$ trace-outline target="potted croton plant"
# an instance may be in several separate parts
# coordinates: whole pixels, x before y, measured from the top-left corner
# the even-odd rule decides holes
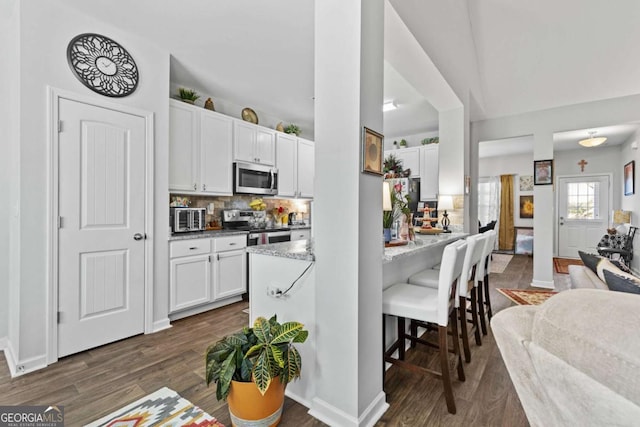
[[[302,364],[300,354],[292,343],[304,343],[309,335],[300,322],[278,323],[275,314],[270,320],[260,317],[255,320],[253,327],[245,327],[239,332],[222,338],[206,350],[206,384],[216,382],[216,396],[218,400],[227,400],[232,422],[236,425],[252,421],[261,421],[267,426],[277,425],[280,421],[284,400],[285,385],[300,376]]]

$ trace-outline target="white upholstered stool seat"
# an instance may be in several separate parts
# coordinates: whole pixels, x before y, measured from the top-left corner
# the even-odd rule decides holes
[[[410,284],[438,289],[440,270],[429,268],[420,271],[410,276],[408,280],[409,284]]]
[[[402,283],[398,283],[393,285],[384,292],[383,308],[383,312],[390,315],[403,317],[428,322],[435,322],[438,311],[437,299],[438,295],[438,289]]]
[[[483,334],[487,336],[487,323],[491,321],[492,315],[492,310],[490,296],[489,281],[489,277],[491,261],[491,255],[494,247],[497,234],[495,230],[491,229],[482,234],[487,236],[485,243],[485,247],[482,260],[478,265],[478,271],[476,275],[478,284],[478,304],[480,321]],[[488,320],[487,322],[485,319],[485,315]]]
[[[460,240],[446,246],[443,253],[442,269],[439,273],[439,286],[434,288],[403,283],[396,283],[383,291],[383,327],[384,361],[415,372],[423,372],[435,375],[442,379],[447,407],[450,413],[455,414],[456,408],[451,381],[448,338],[451,336],[456,368],[459,380],[464,381],[465,377],[461,358],[457,324],[457,311],[455,307],[457,293],[456,289],[461,273],[467,246],[466,241]],[[439,351],[440,367],[439,371],[405,362],[405,345],[407,338],[412,344],[418,343],[437,347]],[[390,347],[386,348],[385,325],[387,316],[395,316],[397,323],[397,338]],[[433,343],[417,335],[418,325],[438,330],[438,343]],[[407,333],[405,319],[411,322],[411,333]],[[451,335],[447,332],[451,326]]]

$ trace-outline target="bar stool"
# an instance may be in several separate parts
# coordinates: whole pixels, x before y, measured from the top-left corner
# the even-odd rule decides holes
[[[484,317],[487,317],[489,322],[491,321],[492,313],[489,285],[489,278],[491,261],[491,257],[497,235],[495,231],[492,229],[482,233],[487,236],[485,243],[485,248],[482,261],[479,265],[479,270],[477,276],[480,283],[478,285],[478,305],[481,327],[483,335],[487,335],[487,322]]]
[[[460,351],[457,326],[455,303],[457,292],[457,282],[460,277],[467,248],[467,242],[460,240],[446,246],[444,250],[440,273],[439,285],[437,289],[403,283],[395,284],[383,291],[383,346],[385,342],[384,331],[385,315],[391,315],[397,317],[397,332],[398,338],[384,354],[383,360],[409,370],[428,373],[441,378],[443,382],[445,399],[449,413],[456,414],[456,409],[449,369],[448,326],[452,327],[453,347],[452,352],[456,357],[456,365],[459,381],[465,381],[464,371]],[[440,372],[412,364],[405,361],[405,339],[422,344],[439,348]],[[406,333],[405,318],[417,321],[422,326],[437,324],[438,336],[438,345]],[[397,359],[391,356],[397,350]]]
[[[462,274],[458,286],[458,294],[456,298],[455,306],[458,312],[458,317],[460,321],[461,335],[465,357],[467,363],[471,362],[471,357],[469,341],[469,330],[466,323],[471,323],[471,331],[474,335],[477,346],[482,345],[478,312],[478,306],[476,273],[477,265],[481,262],[485,244],[486,237],[481,234],[471,235],[466,239],[468,246],[464,261]],[[438,270],[426,269],[409,277],[409,283],[414,285],[430,287],[432,288],[438,286],[437,276]],[[467,320],[467,313],[471,313],[471,320]],[[469,308],[466,300],[470,301]],[[473,283],[469,287],[469,282]]]

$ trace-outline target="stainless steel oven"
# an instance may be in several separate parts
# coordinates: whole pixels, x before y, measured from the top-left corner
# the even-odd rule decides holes
[[[287,242],[291,240],[291,230],[280,230],[274,231],[266,230],[264,231],[258,231],[250,232],[248,235],[247,245],[250,246],[262,245],[267,244],[283,242]]]
[[[278,170],[272,167],[255,164],[238,162],[234,164],[234,194],[255,194],[276,195],[278,191]]]

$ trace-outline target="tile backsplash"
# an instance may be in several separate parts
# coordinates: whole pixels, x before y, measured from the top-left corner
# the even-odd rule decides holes
[[[297,212],[297,221],[304,220],[309,221],[310,209],[308,200],[280,199],[269,197],[252,196],[248,195],[220,196],[207,196],[170,193],[170,202],[174,202],[176,198],[186,199],[190,202],[188,207],[208,208],[210,203],[213,203],[214,210],[212,215],[207,210],[206,221],[208,225],[215,220],[220,224],[221,211],[225,209],[250,209],[249,203],[256,198],[261,198],[267,206],[265,210],[270,216],[274,210],[282,207],[286,213]]]

